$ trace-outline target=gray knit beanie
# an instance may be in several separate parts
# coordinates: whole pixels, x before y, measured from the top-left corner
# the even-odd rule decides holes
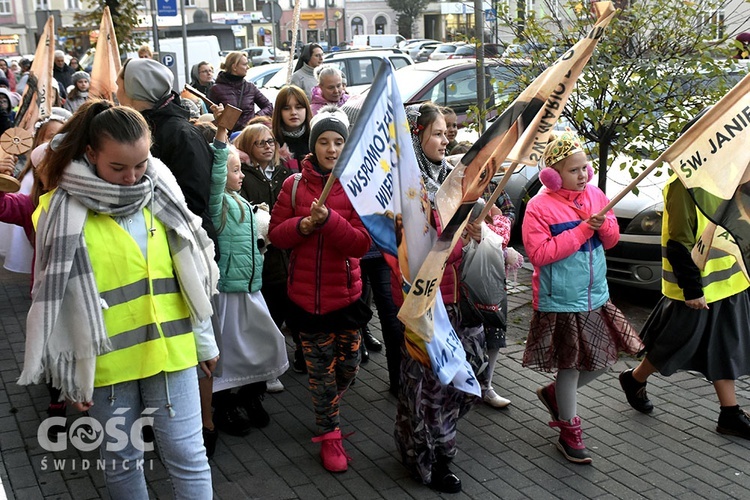
[[[326,131],[334,131],[341,135],[346,140],[349,134],[349,122],[347,114],[334,105],[327,105],[320,109],[316,115],[311,119],[311,129],[309,143],[310,151],[315,151],[315,144],[319,136]]]
[[[79,80],[85,79],[90,81],[90,75],[85,71],[77,71],[71,75],[71,82],[74,86]]]
[[[124,87],[124,91],[127,96],[132,99],[146,102],[155,103],[166,96],[172,91],[173,77],[172,73],[168,68],[157,61],[152,59],[142,58],[144,59],[132,59],[127,62],[123,73]]]

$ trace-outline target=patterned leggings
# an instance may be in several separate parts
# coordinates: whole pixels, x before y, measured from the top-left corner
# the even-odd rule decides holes
[[[317,433],[321,435],[339,429],[339,405],[343,394],[357,374],[360,362],[360,350],[361,336],[359,330],[339,330],[341,331],[311,333],[305,332],[300,332],[300,337],[309,377],[309,385],[316,417]]]

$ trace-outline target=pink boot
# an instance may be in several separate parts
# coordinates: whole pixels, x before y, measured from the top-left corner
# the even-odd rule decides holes
[[[569,462],[584,464],[589,464],[593,461],[583,442],[582,438],[581,421],[580,417],[576,416],[569,421],[560,420],[549,423],[550,427],[561,429],[560,437],[557,443],[557,447]]]
[[[556,399],[556,386],[554,381],[546,386],[540,387],[535,391],[538,397],[548,410],[553,421],[559,420],[558,406]]]
[[[344,448],[340,429],[332,431],[316,437],[312,438],[312,442],[321,442],[321,447],[320,456],[325,469],[331,472],[342,472],[346,471],[348,467],[348,463],[351,459]]]

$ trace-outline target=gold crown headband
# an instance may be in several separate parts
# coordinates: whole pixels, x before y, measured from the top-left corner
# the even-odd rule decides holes
[[[578,152],[583,152],[582,144],[578,136],[569,129],[567,129],[558,136],[551,136],[543,154],[544,166],[549,167]]]

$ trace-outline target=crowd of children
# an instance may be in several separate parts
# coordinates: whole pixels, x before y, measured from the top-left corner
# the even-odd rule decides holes
[[[32,300],[21,384],[49,383],[49,415],[65,416],[66,403],[102,421],[116,414],[134,422],[145,408],[152,409],[153,425],[142,437],[156,443],[177,497],[211,498],[210,460],[216,447],[218,431],[240,436],[271,423],[261,401],[289,365],[282,330],[293,335],[293,371],[307,373],[322,466],[330,472],[344,472],[350,460],[340,417],[343,400],[359,370],[372,309],[362,298],[364,272],[375,290],[388,358],[390,392],[395,396],[394,439],[400,458],[417,480],[443,493],[457,493],[463,485],[450,466],[457,453],[457,423],[478,401],[500,409],[512,403],[495,392],[492,382],[499,350],[504,346],[504,329],[469,321],[461,307],[463,247],[481,240],[485,224],[502,239],[502,274],[521,265],[523,258],[508,245],[516,212],[504,192],[485,221],[470,221],[445,265],[440,289],[449,320],[483,389],[481,399],[441,382],[433,371],[422,339],[401,326],[394,316],[403,295],[380,260],[378,251],[340,183],[330,177],[354,124],[340,107],[346,101],[340,73],[319,64],[318,45],[306,47],[295,80],[307,86],[287,85],[271,105],[243,83],[248,59],[239,53],[228,56],[217,84],[206,80],[199,64],[193,77],[217,98],[212,120],[191,123],[166,69],[149,58],[125,63],[118,79],[120,106],[87,98],[89,74],[74,71],[66,106],[38,124],[33,153],[21,158],[23,189],[19,194],[0,194],[0,220],[20,227],[23,241],[6,250],[6,267],[20,256],[28,260],[16,270],[32,274]],[[619,353],[647,354],[639,366],[619,376],[629,404],[643,413],[654,409],[646,394],[646,378],[658,371],[667,376],[678,369],[700,370],[713,381],[721,406],[717,432],[750,439],[750,420],[737,404],[733,380],[748,373],[747,281],[729,256],[701,271],[691,266],[689,252],[705,223],[678,181],[667,184],[663,239],[665,269],[673,270],[662,300],[639,337],[609,297],[604,252],[620,240],[614,212],[597,215],[609,200],[591,181],[594,172],[579,138],[571,130],[552,134],[543,155],[540,178],[544,188],[528,202],[522,226],[523,248],[532,267],[533,311],[522,365],[555,375],[553,381],[535,391],[559,433],[557,447],[568,461],[587,465],[594,460],[584,443],[576,392],[617,362]],[[466,151],[456,142],[457,118],[453,111],[428,102],[406,108],[410,132],[435,231],[444,230],[433,200],[453,167],[445,156]],[[123,467],[124,461],[143,459],[143,448],[131,443],[123,448],[101,446],[107,487],[112,498],[148,498],[143,471]],[[234,89],[240,93],[239,108],[260,104],[262,117],[246,111],[232,132],[220,119]],[[0,172],[18,173],[17,157],[0,158]]]

